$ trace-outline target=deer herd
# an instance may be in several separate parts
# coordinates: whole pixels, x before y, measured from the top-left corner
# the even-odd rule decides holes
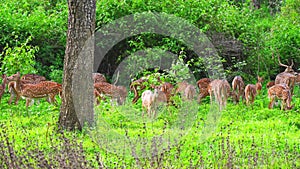
[[[159,77],[157,80],[160,85],[150,84],[150,87],[145,84],[149,82],[149,76],[143,77],[132,82],[129,87],[134,95],[132,102],[134,104],[141,98],[143,111],[142,115],[144,116],[144,110],[146,110],[148,116],[156,116],[156,108],[161,104],[170,105],[175,103],[171,96],[179,94],[184,101],[190,101],[194,99],[196,95],[196,86],[185,81],[178,82],[175,86],[168,82],[162,82]],[[0,103],[7,86],[10,96],[8,103],[10,105],[15,98],[14,102],[16,105],[21,97],[26,99],[26,109],[36,99],[46,98],[46,102],[57,104],[56,96],[62,94],[62,85],[55,82],[46,80],[46,78],[42,76],[34,74],[26,74],[21,77],[19,72],[8,77],[5,74],[1,76],[3,80],[0,86]],[[259,94],[262,89],[263,77],[257,76],[257,84],[245,84],[241,76],[235,76],[230,86],[229,82],[225,79],[219,79],[203,78],[198,80],[196,84],[199,90],[197,101],[201,104],[201,100],[207,96],[210,96],[211,105],[214,97],[221,111],[227,104],[228,98],[231,98],[234,103],[238,103],[242,99],[244,103],[248,106],[253,104],[257,95]],[[292,69],[293,63],[289,66],[281,63],[278,56],[279,65],[285,67],[285,71],[277,75],[275,81],[271,81],[266,84],[268,91],[268,96],[270,100],[268,108],[272,109],[276,100],[281,100],[281,110],[287,110],[292,109],[291,100],[292,100],[294,85],[296,84],[300,84],[300,73],[299,75]],[[119,105],[124,104],[128,93],[125,86],[117,86],[116,83],[112,84],[107,81],[104,75],[97,73],[93,73],[94,87],[94,92],[95,104],[99,105],[101,100],[105,100],[108,98]]]

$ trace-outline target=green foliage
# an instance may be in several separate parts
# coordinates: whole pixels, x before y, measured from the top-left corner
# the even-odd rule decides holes
[[[7,46],[4,48],[4,52],[0,55],[0,57],[2,61],[1,72],[7,74],[15,74],[16,72],[20,72],[23,74],[32,73],[36,73],[35,67],[35,54],[38,50],[38,47],[33,47],[27,44],[31,41],[31,37],[29,37],[26,41],[19,46],[14,46],[16,47],[11,48]]]
[[[49,75],[51,80],[52,80],[58,83],[62,83],[63,74],[63,70],[55,68],[54,66],[50,66],[50,69],[51,71]]]
[[[281,70],[273,56],[279,54],[282,58],[283,63],[293,59],[298,67],[299,53],[299,1],[287,1],[271,7],[267,2],[262,2],[260,9],[254,10],[251,6],[250,1],[228,1],[220,0],[206,1],[202,0],[197,2],[189,0],[188,1],[180,0],[175,2],[171,1],[158,2],[154,0],[146,1],[124,1],[110,0],[108,1],[97,1],[96,20],[96,24],[97,30],[106,24],[125,16],[139,12],[156,12],[170,14],[184,19],[198,28],[204,33],[208,33],[209,36],[218,33],[224,34],[225,38],[229,38],[242,43],[241,55],[237,57],[229,54],[221,56],[224,61],[226,75],[230,77],[238,73],[245,75],[247,79],[258,74],[273,77]],[[3,3],[0,11],[0,15],[5,17],[0,17],[0,53],[7,44],[9,47],[20,46],[22,42],[26,41],[27,37],[32,36],[32,41],[28,45],[40,47],[36,54],[36,62],[35,67],[39,73],[51,79],[49,72],[53,69],[49,66],[55,66],[55,69],[62,69],[62,62],[64,55],[66,41],[67,19],[67,3],[61,0],[51,1],[35,1],[23,0],[21,1],[14,0]],[[144,50],[150,47],[168,51],[175,54],[183,49],[187,57],[184,61],[186,63],[198,57],[180,41],[171,37],[164,37],[161,35],[154,35],[150,33],[145,33],[135,37],[129,38],[118,44],[123,53],[111,53],[108,58],[123,58],[138,51]],[[194,74],[203,76],[207,75],[205,65],[200,66],[198,61],[188,63]],[[276,13],[271,14],[269,13],[276,8]],[[220,52],[224,46],[217,46]],[[186,33],[193,35],[187,29]]]
[[[15,0],[10,1],[6,1],[1,4],[0,13],[0,26],[1,30],[0,35],[0,52],[2,52],[3,48],[7,45],[12,48],[15,46],[21,46],[21,43],[25,41],[30,35],[33,39],[26,45],[36,46],[40,49],[36,53],[35,61],[39,62],[35,65],[38,72],[48,77],[47,73],[50,72],[49,65],[59,64],[62,69],[62,62],[54,63],[57,61],[57,57],[63,59],[66,41],[67,19],[67,2],[59,0],[52,1],[22,0],[21,1]]]

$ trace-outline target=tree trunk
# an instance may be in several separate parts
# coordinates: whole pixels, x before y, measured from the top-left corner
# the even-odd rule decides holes
[[[93,36],[95,29],[95,20],[96,0],[68,0],[68,10],[69,8],[68,22],[67,41],[64,62],[63,89],[62,98],[62,102],[59,119],[59,126],[63,129],[73,130],[77,129],[81,130],[86,121],[90,126],[93,122],[94,117],[93,104],[93,84],[92,77],[94,54]]]

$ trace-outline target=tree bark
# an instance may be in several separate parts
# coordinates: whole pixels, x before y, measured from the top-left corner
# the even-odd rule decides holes
[[[68,7],[69,11],[68,18],[68,22],[67,41],[64,62],[63,88],[62,97],[62,102],[59,119],[59,127],[63,129],[73,130],[76,129],[82,130],[83,125],[87,122],[90,126],[93,124],[94,115],[93,106],[93,84],[92,77],[94,53],[93,37],[95,29],[95,20],[96,0],[68,0]]]

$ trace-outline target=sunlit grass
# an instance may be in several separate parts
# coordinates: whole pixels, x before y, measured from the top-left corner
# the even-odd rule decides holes
[[[91,129],[85,128],[83,132],[66,132],[67,137],[76,138],[78,142],[82,142],[87,158],[96,163],[93,158],[95,153],[100,152],[102,161],[109,167],[129,166],[133,167],[142,166],[149,168],[153,167],[151,163],[172,167],[197,166],[215,167],[229,164],[247,168],[252,165],[259,166],[263,168],[276,167],[299,167],[300,163],[292,160],[299,157],[300,127],[299,104],[300,100],[297,96],[293,98],[294,109],[290,111],[280,111],[280,105],[271,110],[267,109],[268,99],[263,92],[257,98],[253,105],[248,107],[242,103],[234,104],[229,100],[226,108],[219,114],[214,114],[208,99],[204,99],[202,104],[182,103],[168,107],[162,107],[155,118],[149,118],[146,113],[143,118],[140,100],[137,104],[132,105],[129,97],[125,105],[116,107],[104,102],[95,108],[96,125]],[[60,145],[57,134],[57,125],[59,113],[59,107],[50,104],[43,100],[39,105],[35,103],[26,110],[25,101],[20,99],[19,105],[7,105],[8,95],[4,95],[1,106],[1,112],[0,123],[8,128],[8,137],[14,140],[16,150],[26,148],[28,144],[39,144],[39,149],[51,153],[53,145]],[[151,154],[156,154],[159,161],[153,162],[154,158]],[[216,121],[208,122],[207,119],[216,117]]]

